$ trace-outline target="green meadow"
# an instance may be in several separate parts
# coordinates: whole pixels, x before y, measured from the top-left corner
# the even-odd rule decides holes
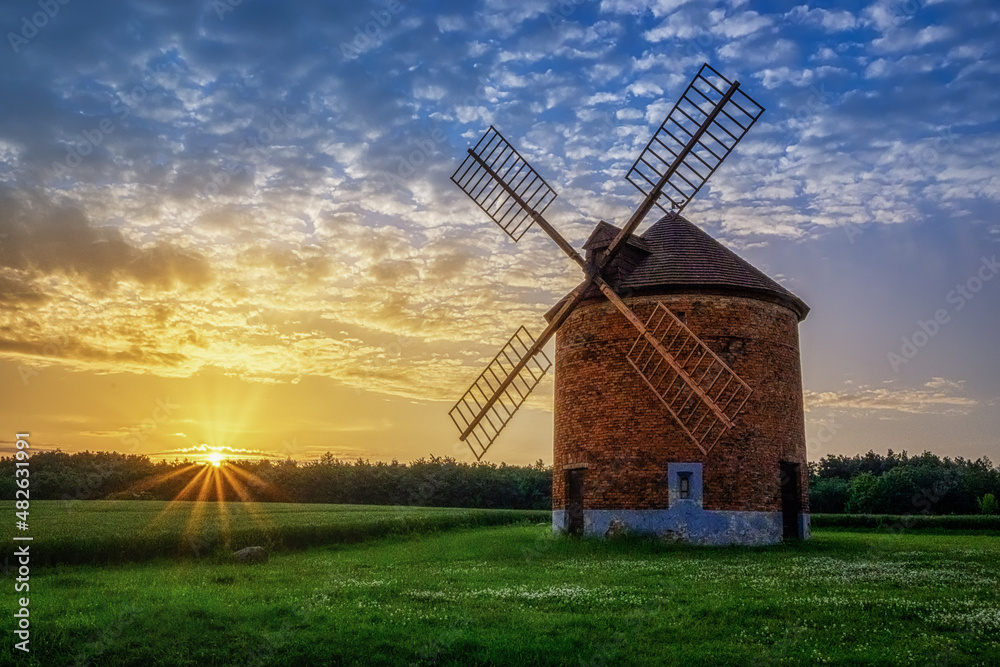
[[[233,550],[258,544],[273,550],[298,549],[316,545],[357,542],[398,534],[411,534],[467,527],[499,525],[534,520],[550,520],[550,512],[535,511],[283,503],[155,501],[33,501],[30,506],[29,524],[32,543],[33,564],[105,564],[146,561],[161,558],[206,558],[223,559]],[[9,544],[15,510],[13,501],[0,502],[0,515],[12,517],[0,532],[0,539]]]
[[[135,563],[33,565],[31,576],[31,653],[14,655],[11,640],[0,647],[0,663],[34,665],[310,665],[314,664],[405,665],[817,665],[994,665],[1000,662],[1000,539],[989,535],[887,533],[820,529],[811,541],[761,548],[698,548],[633,539],[606,541],[553,537],[537,513],[524,512],[510,525],[488,525],[466,511],[370,507],[272,505],[245,509],[247,526],[257,525],[260,511],[276,526],[365,526],[365,537],[295,549],[275,538],[268,563],[242,566],[227,561],[222,546],[197,554],[161,556]],[[123,504],[84,503],[73,521],[51,516],[32,525],[33,549],[45,543],[47,528],[69,549],[74,535],[91,544],[111,533],[135,540],[153,516],[178,540],[188,527],[194,504],[188,503],[173,520],[162,517],[166,504],[135,502]],[[3,587],[13,596],[12,571]],[[216,516],[210,503],[200,518]]]

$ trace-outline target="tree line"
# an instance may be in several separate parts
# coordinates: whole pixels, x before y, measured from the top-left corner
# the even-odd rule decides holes
[[[540,460],[530,467],[480,462],[472,464],[445,457],[422,458],[408,463],[341,460],[328,453],[316,460],[301,462],[293,460],[234,460],[217,467],[187,460],[155,461],[144,455],[97,452],[66,453],[59,451],[34,452],[30,459],[31,500],[111,499],[192,500],[196,499],[426,506],[517,509],[549,509],[551,505],[551,471]],[[0,498],[13,499],[15,490],[13,457],[0,458]]]
[[[210,499],[294,502],[528,509],[550,509],[552,470],[539,460],[533,466],[461,462],[449,457],[422,458],[408,463],[341,460],[328,453],[316,460],[300,462],[291,459],[230,461],[218,468],[188,460],[152,461],[148,456],[110,452],[66,453],[57,451],[34,452],[30,460],[32,500],[119,499],[183,500]],[[809,464],[811,512],[818,513],[884,514],[995,514],[1000,493],[1000,470],[987,459],[941,458],[929,452],[916,456],[889,451],[885,456],[871,452],[850,457],[830,455]],[[0,457],[0,498],[13,499],[15,490],[14,457]]]
[[[871,451],[864,455],[844,456],[828,455],[817,462],[810,463],[810,510],[815,513],[890,514],[902,515],[925,514],[942,515],[997,514],[997,499],[1000,495],[1000,468],[994,467],[989,459],[942,458],[929,452],[910,457],[905,451],[898,455],[889,449],[886,457]]]

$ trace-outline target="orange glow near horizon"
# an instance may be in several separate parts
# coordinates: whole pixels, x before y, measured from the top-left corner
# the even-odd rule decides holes
[[[229,545],[232,526],[232,518],[229,504],[235,496],[251,517],[253,521],[263,527],[271,526],[271,522],[255,505],[251,489],[271,490],[269,484],[251,473],[241,469],[221,452],[211,452],[201,466],[191,465],[164,477],[160,481],[164,481],[182,472],[195,472],[191,478],[145,529],[152,530],[169,516],[177,512],[189,511],[184,522],[183,540],[196,549],[207,548],[207,543]]]

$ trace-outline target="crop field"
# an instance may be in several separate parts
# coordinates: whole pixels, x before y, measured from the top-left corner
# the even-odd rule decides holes
[[[261,545],[273,548],[298,548],[321,544],[355,542],[393,534],[417,533],[458,527],[485,526],[550,519],[550,512],[523,510],[500,510],[279,503],[237,503],[138,501],[72,501],[35,501],[31,503],[30,524],[34,540],[32,550],[33,564],[133,562],[171,556],[190,557],[221,556],[244,546]],[[14,501],[2,501],[0,510],[14,516]],[[6,525],[0,538],[9,543],[13,525]]]
[[[893,534],[820,529],[812,541],[762,548],[698,548],[632,539],[605,541],[552,537],[547,525],[523,523],[402,532],[296,551],[279,549],[265,564],[241,565],[225,562],[218,554],[113,565],[56,565],[33,570],[31,581],[32,652],[17,664],[90,664],[247,665],[336,664],[745,665],[996,665],[1000,653],[1000,539],[990,535]],[[344,522],[362,525],[366,514],[376,523],[402,517],[425,519],[424,510],[379,508],[325,508]],[[290,506],[275,506],[274,522],[297,523]],[[138,518],[120,519],[112,512],[105,520],[112,524],[142,527]],[[0,663],[12,663],[10,642],[0,648]],[[101,528],[71,522],[88,535],[101,535]],[[102,522],[95,510],[86,521]]]

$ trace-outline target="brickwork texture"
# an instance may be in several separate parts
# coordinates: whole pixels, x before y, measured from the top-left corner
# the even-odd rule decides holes
[[[808,482],[797,317],[787,306],[747,297],[703,294],[670,294],[623,298],[644,321],[658,300],[684,319],[685,323],[754,390],[731,428],[706,456],[685,434],[625,358],[639,332],[605,299],[593,299],[580,305],[558,331],[556,339],[553,509],[566,508],[565,468],[585,466],[584,509],[664,509],[668,507],[667,467],[669,462],[699,462],[703,464],[704,510],[781,511],[780,461],[800,463],[799,485],[803,511],[808,512]]]

